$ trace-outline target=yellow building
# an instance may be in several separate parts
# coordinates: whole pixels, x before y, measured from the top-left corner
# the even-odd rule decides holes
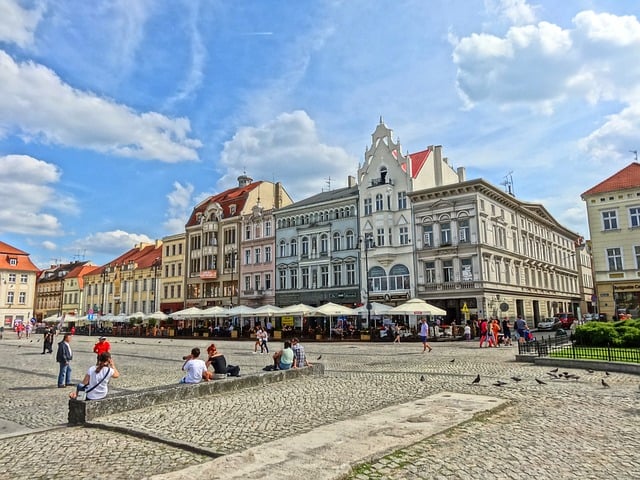
[[[186,250],[185,249],[186,235],[184,232],[179,234],[167,236],[162,239],[163,245],[162,264],[163,268],[162,277],[162,288],[160,292],[160,310],[167,314],[180,310],[184,308],[185,261]]]
[[[621,313],[630,313],[636,317],[639,315],[640,293],[640,163],[634,162],[623,169],[583,193],[581,197],[586,203],[594,262],[595,279],[599,312],[606,314],[609,320]]]

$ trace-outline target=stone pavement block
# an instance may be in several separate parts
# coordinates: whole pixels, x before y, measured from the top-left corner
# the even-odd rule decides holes
[[[349,473],[352,465],[374,458],[378,458],[396,449],[409,446],[424,438],[443,431],[472,418],[479,413],[488,412],[505,404],[507,400],[486,396],[444,392],[428,397],[375,411],[350,419],[319,427],[311,431],[297,435],[288,435],[283,438],[180,471],[152,476],[152,480],[223,479],[240,479],[255,478],[280,480],[305,478],[319,480],[340,478]]]

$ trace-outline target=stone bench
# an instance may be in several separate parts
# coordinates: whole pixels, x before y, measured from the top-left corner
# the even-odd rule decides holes
[[[111,394],[102,400],[81,401],[74,399],[69,399],[68,423],[74,425],[83,424],[96,418],[116,413],[144,408],[155,405],[190,399],[227,392],[284,381],[296,379],[303,376],[324,374],[324,364],[314,364],[313,366],[298,369],[280,370],[269,372],[262,372],[236,377],[232,377],[195,384],[174,384],[161,386],[135,391]]]

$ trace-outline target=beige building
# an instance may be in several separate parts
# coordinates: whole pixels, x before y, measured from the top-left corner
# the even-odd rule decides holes
[[[598,311],[611,319],[619,313],[630,313],[635,316],[639,316],[640,294],[640,163],[634,162],[584,193],[580,196],[586,203],[593,254]]]
[[[159,309],[162,271],[162,241],[158,240],[153,244],[142,243],[103,266],[99,267],[85,275],[84,290],[84,296],[86,304],[84,314],[120,315],[125,316],[137,313],[148,314],[152,313]]]
[[[25,323],[31,319],[33,315],[36,293],[36,280],[39,269],[30,261],[29,254],[12,246],[0,241],[0,315],[2,319],[2,327],[7,330],[13,329],[15,323]]]
[[[187,234],[183,233],[167,236],[162,239],[163,244],[162,265],[162,283],[160,305],[160,310],[167,314],[181,310],[184,308],[185,299],[184,295],[185,287],[185,265],[186,251],[185,244]]]
[[[418,297],[447,310],[447,320],[468,318],[472,315],[514,318],[520,314],[531,324],[536,325],[540,319],[561,312],[577,313],[581,303],[579,255],[575,249],[582,246],[580,236],[559,224],[542,205],[524,202],[480,179],[421,190],[410,194],[415,218],[415,244]]]
[[[74,295],[78,302],[74,302],[74,296],[73,292],[78,292],[78,275],[85,273],[88,269],[82,269],[89,262],[80,262],[76,261],[71,263],[55,265],[41,271],[38,278],[36,286],[36,297],[34,307],[35,316],[40,322],[48,318],[52,320],[63,315],[73,317],[81,310],[80,295]],[[72,321],[72,317],[68,320]],[[67,294],[65,297],[65,290]]]
[[[92,262],[77,262],[65,276],[62,282],[62,306],[61,311],[67,322],[76,321],[80,317],[83,310],[84,303],[84,275],[89,272],[93,271],[96,267]]]
[[[248,248],[244,244],[252,245],[253,239],[246,243],[243,236],[243,217],[252,214],[256,205],[269,210],[292,204],[291,199],[280,183],[273,183],[266,181],[253,182],[251,178],[244,175],[238,177],[238,186],[207,198],[195,207],[186,225],[186,280],[185,307],[196,306],[201,307],[238,305],[241,300],[239,285],[242,281],[243,273],[238,257]],[[248,294],[243,300],[249,302]],[[271,240],[275,241],[275,237],[270,235]]]

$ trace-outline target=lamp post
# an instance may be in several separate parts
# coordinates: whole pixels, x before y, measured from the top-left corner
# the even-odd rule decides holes
[[[365,260],[365,267],[366,289],[367,328],[370,328],[372,306],[370,300],[370,290],[371,286],[370,282],[368,260],[368,252],[370,248],[374,248],[373,242],[373,238],[369,235],[365,235],[359,240],[364,244]],[[374,325],[375,328],[377,325]]]
[[[232,249],[230,253],[230,256],[229,263],[231,271],[230,298],[230,308],[233,308],[233,304],[234,282],[234,278],[235,262],[236,250]]]
[[[109,267],[105,267],[101,273],[102,293],[101,307],[100,314],[104,315],[106,295],[106,279],[108,275],[107,268]]]
[[[159,309],[159,305],[155,305],[157,304],[159,285],[157,272],[161,269],[162,262],[160,257],[156,257],[152,265],[153,273],[153,292],[154,296],[153,299],[153,303],[150,309],[150,313],[152,313]]]

